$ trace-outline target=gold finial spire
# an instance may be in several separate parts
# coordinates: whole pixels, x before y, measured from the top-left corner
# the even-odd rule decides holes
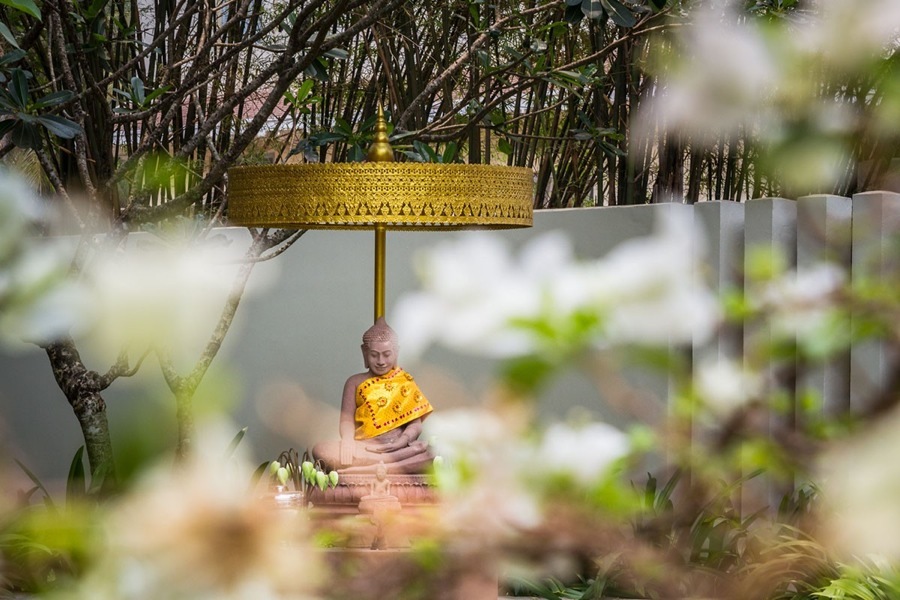
[[[367,160],[370,162],[393,162],[393,150],[389,142],[387,131],[387,125],[381,105],[379,104],[377,111],[377,118],[375,126],[375,138],[367,153]]]

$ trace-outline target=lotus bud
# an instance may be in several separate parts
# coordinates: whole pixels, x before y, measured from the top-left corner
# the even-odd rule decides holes
[[[304,461],[301,465],[301,471],[304,479],[313,485],[315,482],[315,468],[312,462],[308,461]]]
[[[270,463],[270,464],[268,468],[270,473],[273,475],[275,475],[281,466],[280,462],[276,460],[275,460]]]
[[[279,467],[276,473],[276,477],[278,481],[279,481],[281,485],[285,485],[290,476],[288,469],[284,467]]]
[[[336,487],[338,483],[339,479],[339,474],[335,471],[333,470],[328,473],[328,477],[331,485],[332,487]]]
[[[316,471],[315,476],[316,483],[320,490],[324,490],[327,486],[329,481],[328,475],[321,471]]]

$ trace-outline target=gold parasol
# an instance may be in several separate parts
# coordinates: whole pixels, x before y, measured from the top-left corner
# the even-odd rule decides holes
[[[452,230],[481,228],[494,229],[528,227],[532,226],[532,197],[533,175],[532,169],[488,165],[416,163],[394,163],[383,112],[379,107],[374,142],[368,152],[366,163],[329,163],[238,167],[229,169],[229,220],[243,226],[307,229],[375,229],[375,319],[384,315],[385,230]]]

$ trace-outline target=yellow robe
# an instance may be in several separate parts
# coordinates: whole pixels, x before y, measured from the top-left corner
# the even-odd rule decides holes
[[[355,420],[357,425],[354,439],[369,439],[401,426],[417,418],[422,417],[432,412],[433,408],[415,383],[413,376],[398,367],[383,376],[366,379],[357,387]]]

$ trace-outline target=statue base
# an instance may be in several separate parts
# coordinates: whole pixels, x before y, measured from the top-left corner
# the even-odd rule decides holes
[[[423,596],[435,600],[497,600],[499,584],[496,565],[489,561],[473,561],[451,552],[444,557],[444,562],[438,570],[422,567],[421,555],[411,548],[411,540],[417,537],[417,523],[433,523],[437,516],[434,512],[440,510],[436,491],[430,486],[429,476],[389,474],[390,490],[386,495],[373,494],[373,488],[378,476],[373,474],[342,474],[336,487],[323,490],[315,488],[309,491],[309,517],[314,530],[326,532],[333,536],[332,546],[321,550],[336,575],[330,588],[335,597],[363,600],[380,600],[404,596],[411,585],[423,586]]]
[[[345,514],[358,514],[360,501],[371,492],[372,485],[376,478],[375,474],[342,474],[336,487],[323,490],[314,487],[309,494],[309,501],[313,508],[336,515]],[[437,504],[436,493],[430,485],[428,475],[392,474],[388,476],[391,483],[391,495],[395,497],[402,508]]]
[[[322,551],[333,572],[337,574],[328,590],[336,597],[363,600],[383,600],[387,598],[409,597],[410,585],[416,585],[422,592],[415,597],[428,598],[432,600],[497,600],[499,593],[499,581],[494,567],[482,564],[475,565],[455,560],[453,555],[448,555],[442,567],[436,570],[422,566],[421,557],[414,552],[402,549],[383,549],[379,550],[344,548],[323,549]]]

